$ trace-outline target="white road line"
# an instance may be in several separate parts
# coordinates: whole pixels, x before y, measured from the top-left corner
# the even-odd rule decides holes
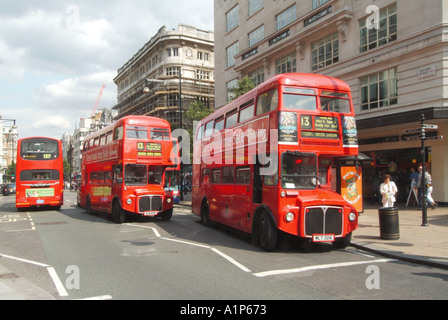
[[[241,264],[231,257],[214,248],[207,245],[200,244],[192,242],[177,239],[161,237],[159,233],[156,228],[144,226],[132,224],[125,224],[129,226],[152,229],[158,238],[169,241],[176,242],[188,245],[209,249],[216,253],[242,270],[249,273],[251,270],[247,268],[243,265]]]
[[[227,260],[242,270],[249,273],[251,270],[247,268],[229,256],[223,253],[217,249],[213,248],[210,249]]]
[[[136,227],[149,229],[153,230],[153,231],[157,238],[161,238],[161,236],[157,229],[152,227],[145,226],[132,224],[126,224],[124,225]]]
[[[395,259],[381,259],[377,260],[362,261],[354,262],[347,262],[330,264],[322,265],[311,266],[293,269],[274,270],[270,271],[256,273],[252,274],[257,277],[264,277],[278,275],[304,272],[318,270],[334,268],[345,267],[366,264],[385,263],[389,262],[398,261]]]
[[[55,270],[52,266],[34,261],[20,258],[3,254],[0,253],[0,257],[1,257],[22,262],[34,265],[41,267],[45,267],[49,273],[49,274],[53,281],[60,296],[68,296],[68,294],[64,287]]]
[[[17,232],[32,231],[36,230],[34,222],[29,212],[27,212],[28,218],[30,222],[31,226],[31,228],[29,229],[24,229],[10,230],[5,231],[8,233],[13,232]]]
[[[3,254],[0,253],[0,257],[4,257],[5,258],[22,262],[26,263],[31,264],[42,267],[50,267],[49,265],[33,261],[16,257],[11,256]]]
[[[93,297],[78,299],[72,299],[75,300],[108,300],[112,299],[112,296],[108,295],[102,295],[100,296]]]
[[[170,238],[166,238],[162,237],[161,239],[170,241],[177,242],[185,244],[194,246],[199,247],[210,249],[214,250],[209,246],[200,244],[186,241]]]
[[[68,294],[65,288],[56,272],[54,268],[50,266],[51,267],[47,267],[47,269],[55,285],[58,292],[61,297],[68,296]]]

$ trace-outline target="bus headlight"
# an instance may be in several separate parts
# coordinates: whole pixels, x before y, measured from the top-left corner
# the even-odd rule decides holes
[[[171,203],[171,198],[167,198],[167,200],[166,200],[168,204]]]
[[[293,212],[289,211],[290,212],[287,212],[285,216],[285,220],[288,222],[292,222],[294,220],[294,216],[295,217]]]
[[[354,222],[356,219],[356,213],[352,211],[351,213],[350,211],[349,217],[348,217],[351,222]]]
[[[131,200],[130,198],[126,200],[126,203],[129,205],[133,204],[132,203],[132,198]]]

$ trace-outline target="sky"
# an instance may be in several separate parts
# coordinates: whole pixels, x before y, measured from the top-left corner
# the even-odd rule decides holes
[[[190,25],[200,29],[213,31],[213,0],[128,0],[124,1],[112,0],[105,1],[91,0],[0,0],[0,115],[4,119],[15,119],[20,138],[35,136],[46,136],[60,139],[64,133],[72,134],[80,119],[90,116],[103,85],[105,86],[98,108],[112,108],[117,102],[117,88],[113,81],[119,69],[165,25],[169,29],[175,29],[180,23]],[[11,126],[13,122],[4,122],[4,126]]]

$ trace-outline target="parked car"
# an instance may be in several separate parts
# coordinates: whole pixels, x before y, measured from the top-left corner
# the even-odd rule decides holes
[[[1,191],[4,196],[12,194],[15,194],[16,190],[16,184],[14,183],[9,183],[3,186]]]

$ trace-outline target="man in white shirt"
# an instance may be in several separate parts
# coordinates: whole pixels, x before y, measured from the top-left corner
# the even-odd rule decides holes
[[[381,184],[380,188],[380,192],[382,196],[382,199],[383,207],[394,207],[394,204],[396,201],[395,195],[397,194],[398,190],[395,183],[391,181],[391,177],[388,173],[384,177],[384,183]]]

